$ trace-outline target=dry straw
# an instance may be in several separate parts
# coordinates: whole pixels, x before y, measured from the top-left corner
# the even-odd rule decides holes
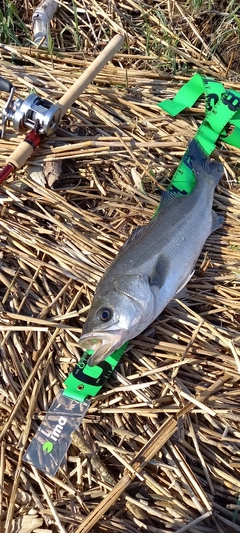
[[[198,69],[240,91],[238,76],[215,54],[198,29],[198,22],[182,2],[139,3],[133,0],[122,2],[86,1],[73,3],[86,12],[77,12],[82,51],[76,51],[73,32],[62,32],[62,28],[74,25],[74,12],[67,2],[59,11],[53,30],[57,53],[38,50],[34,48],[0,44],[1,75],[13,82],[23,99],[33,87],[45,98],[58,99],[115,33],[125,28],[128,32],[125,49],[110,62],[82,95],[62,122],[57,134],[49,139],[36,151],[32,164],[63,160],[63,170],[53,189],[36,183],[29,177],[27,166],[2,185],[0,195],[0,247],[1,257],[0,280],[1,307],[0,312],[1,366],[0,402],[1,415],[0,482],[0,511],[2,530],[8,533],[52,532],[85,533],[136,533],[140,531],[152,533],[231,533],[240,531],[238,496],[240,492],[240,395],[239,391],[240,323],[239,285],[240,244],[239,150],[220,144],[214,155],[223,161],[228,172],[217,188],[214,205],[225,217],[224,227],[209,238],[189,284],[187,300],[170,305],[148,331],[131,342],[118,368],[98,397],[94,399],[79,432],[75,432],[66,460],[54,479],[40,473],[22,462],[22,455],[63,382],[80,356],[77,344],[98,280],[132,230],[150,220],[160,200],[161,189],[166,187],[186,148],[188,138],[193,137],[204,116],[204,100],[194,108],[173,119],[157,108],[157,102],[176,93],[182,82]],[[6,140],[0,140],[0,165],[18,144],[20,139],[10,127]],[[0,108],[6,102],[1,93]]]

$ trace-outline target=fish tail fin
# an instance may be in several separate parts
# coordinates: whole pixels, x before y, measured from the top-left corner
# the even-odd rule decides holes
[[[188,148],[191,162],[193,171],[197,180],[202,177],[206,178],[212,182],[216,186],[222,177],[224,173],[224,168],[222,164],[215,161],[209,159],[205,152],[195,138],[189,142],[189,146]]]

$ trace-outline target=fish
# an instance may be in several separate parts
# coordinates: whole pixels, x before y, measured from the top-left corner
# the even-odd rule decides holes
[[[212,210],[215,188],[224,174],[224,168],[222,164],[208,158],[195,138],[188,145],[189,161],[195,176],[195,187],[191,193],[184,195],[170,188],[162,194],[160,207],[152,220],[147,224],[134,230],[123,246],[98,283],[88,315],[82,329],[79,345],[83,350],[90,350],[89,366],[98,365],[126,342],[140,334],[158,317],[167,305],[185,286],[193,275],[195,266],[204,245],[210,234],[222,226],[224,218]]]

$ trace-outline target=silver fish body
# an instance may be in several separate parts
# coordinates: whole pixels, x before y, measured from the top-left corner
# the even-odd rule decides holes
[[[223,217],[217,215],[212,211],[212,207],[215,187],[223,175],[223,165],[208,160],[197,142],[193,140],[189,145],[189,154],[196,180],[196,186],[192,193],[185,196],[167,192],[163,193],[161,207],[153,220],[147,225],[134,231],[99,282],[88,317],[84,325],[80,345],[84,349],[91,349],[93,353],[88,361],[89,365],[94,365],[103,360],[126,342],[141,333],[151,322],[155,320],[172,298],[186,285],[192,274],[197,260],[208,236],[216,229],[222,225]]]

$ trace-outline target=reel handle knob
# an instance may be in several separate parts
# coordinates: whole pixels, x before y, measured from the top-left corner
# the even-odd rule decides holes
[[[11,93],[12,88],[13,90],[13,85],[7,80],[4,78],[0,76],[0,91],[8,93]]]

